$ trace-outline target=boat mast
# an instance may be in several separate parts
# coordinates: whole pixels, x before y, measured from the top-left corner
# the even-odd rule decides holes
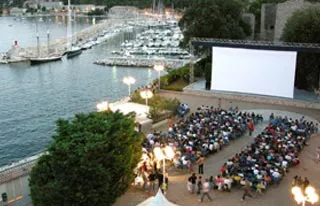
[[[48,57],[50,52],[49,51],[49,49],[50,37],[50,33],[48,28],[47,33],[47,53]]]
[[[157,0],[153,0],[152,11],[153,15],[155,12],[156,2],[155,1]]]
[[[37,56],[40,57],[40,41],[38,27],[38,20],[36,17],[36,30],[37,44]]]
[[[67,49],[70,50],[71,50],[72,45],[71,44],[73,43],[70,43],[70,38],[71,40],[72,41],[71,37],[72,38],[71,18],[71,11],[70,4],[71,4],[70,0],[68,0],[68,17],[67,32]]]
[[[73,34],[77,32],[76,27],[76,13],[74,10],[73,15],[73,19],[74,25],[72,35],[72,43],[77,43],[77,35],[75,35]]]

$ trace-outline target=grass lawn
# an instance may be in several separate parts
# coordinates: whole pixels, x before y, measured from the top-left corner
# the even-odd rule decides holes
[[[180,78],[176,81],[175,81],[169,85],[167,86],[162,87],[162,89],[168,90],[181,91],[182,91],[184,87],[186,87],[189,83],[182,78]]]

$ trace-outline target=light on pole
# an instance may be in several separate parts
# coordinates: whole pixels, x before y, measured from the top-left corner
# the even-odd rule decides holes
[[[160,85],[160,84],[161,71],[164,71],[164,66],[161,64],[157,64],[155,65],[154,66],[154,70],[158,72],[159,80],[159,90],[161,88]]]
[[[298,186],[294,186],[291,191],[294,196],[294,200],[298,203],[296,204],[302,204],[302,206],[305,206],[306,202],[311,202],[309,203],[314,204],[319,201],[319,197],[315,190],[312,186],[308,186],[304,191],[299,187]]]
[[[96,105],[97,110],[98,112],[107,111],[109,109],[109,105],[107,101],[103,101],[105,102],[101,102]]]
[[[135,83],[136,82],[135,78],[134,78],[130,76],[126,77],[123,78],[123,83],[127,84],[128,86],[129,94],[129,98],[131,95],[131,85]]]
[[[152,98],[153,96],[153,94],[151,90],[149,89],[144,89],[140,91],[140,96],[144,99],[146,100],[146,106],[148,106],[148,99]]]
[[[173,150],[170,146],[167,146],[163,148],[157,147],[155,147],[153,151],[156,159],[160,161],[162,160],[163,162],[163,184],[165,184],[165,172],[166,174],[165,165],[165,160],[167,159],[172,160],[174,158],[175,154]]]

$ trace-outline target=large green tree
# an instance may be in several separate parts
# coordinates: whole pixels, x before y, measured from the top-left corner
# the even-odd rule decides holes
[[[116,198],[124,192],[133,179],[133,171],[141,157],[141,151],[142,135],[134,130],[135,124],[133,115],[124,115],[120,113],[103,112],[99,113],[94,112],[89,114],[79,114],[70,122],[66,120],[59,119],[57,122],[57,135],[53,136],[54,142],[49,146],[47,154],[41,157],[35,167],[33,167],[30,177],[31,198],[34,206],[40,206],[75,205],[80,206],[97,205],[112,205]]]
[[[183,45],[187,45],[191,37],[202,37],[215,38],[238,39],[243,39],[250,35],[251,31],[249,25],[243,21],[242,16],[243,11],[245,6],[241,0],[196,0],[198,1],[193,1],[191,6],[186,10],[184,15],[179,23],[184,35]]]
[[[293,14],[288,20],[285,26],[283,33],[282,39],[287,42],[319,43],[320,43],[320,7],[310,7],[310,8],[298,11]],[[318,88],[319,84],[320,68],[320,54],[312,53],[305,53],[299,52],[298,54],[295,81],[297,87],[303,89],[311,89]]]

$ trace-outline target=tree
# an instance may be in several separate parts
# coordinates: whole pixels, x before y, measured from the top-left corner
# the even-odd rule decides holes
[[[132,114],[124,115],[120,113],[104,112],[98,113],[94,112],[89,114],[77,114],[71,122],[61,119],[57,120],[57,135],[53,136],[53,143],[49,146],[47,154],[43,155],[32,170],[30,176],[30,182],[31,196],[34,206],[41,206],[72,205],[86,206],[91,205],[111,205],[119,195],[125,192],[128,186],[132,183],[133,177],[133,171],[141,157],[142,151],[142,135],[134,130],[135,126],[134,118]]]
[[[238,39],[243,39],[250,35],[251,31],[250,26],[242,20],[242,13],[244,9],[244,6],[240,0],[195,0],[192,4],[186,11],[179,23],[184,35],[184,39],[182,45],[186,46],[188,43],[191,37],[202,37],[215,38]]]
[[[285,26],[283,33],[282,40],[289,42],[315,43],[320,43],[320,8],[315,7],[311,7],[306,9],[295,12],[288,20]],[[319,84],[320,68],[320,54],[305,53],[299,52],[298,54],[295,81],[296,86],[301,89],[311,89],[318,88]]]

